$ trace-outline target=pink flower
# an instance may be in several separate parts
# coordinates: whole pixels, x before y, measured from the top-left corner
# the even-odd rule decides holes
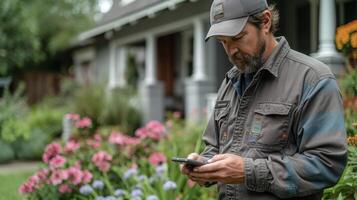
[[[144,138],[148,137],[149,134],[147,129],[144,127],[145,128],[140,128],[135,131],[135,135],[140,138]]]
[[[140,139],[138,138],[130,137],[123,134],[119,132],[112,132],[109,138],[109,143],[114,144],[125,146],[126,145],[136,145],[140,143]]]
[[[101,135],[97,133],[97,135],[96,133],[93,137],[95,141],[100,142],[102,141]]]
[[[156,121],[151,121],[143,128],[141,128],[136,131],[135,135],[140,138],[150,138],[154,140],[159,140],[164,136],[165,132],[165,128],[160,122]]]
[[[63,156],[57,155],[55,157],[50,160],[49,164],[51,168],[57,168],[61,167],[65,164],[66,160]]]
[[[82,177],[83,175],[81,170],[74,166],[73,166],[67,169],[68,179],[68,180],[71,184],[76,185],[80,184],[82,180]]]
[[[61,145],[57,143],[52,143],[48,145],[47,145],[44,153],[42,159],[43,157],[43,161],[48,164],[50,160],[60,153],[61,151]]]
[[[173,112],[173,116],[176,120],[177,119],[181,118],[182,115],[181,112],[177,111],[175,112]]]
[[[82,182],[85,184],[91,182],[93,176],[92,173],[91,174],[88,170],[84,170],[86,171],[83,171],[82,176],[83,174],[82,178]]]
[[[90,128],[92,126],[92,122],[90,118],[86,117],[84,118],[83,118],[75,123],[75,126],[78,128]]]
[[[104,172],[108,172],[111,166],[110,163],[106,162],[102,162],[98,164],[97,167],[98,167],[100,171]]]
[[[93,138],[94,139],[89,139],[86,141],[87,145],[91,146],[93,149],[98,149],[96,148],[100,147],[102,139],[100,135],[99,134],[95,134]]]
[[[156,153],[152,153],[149,158],[149,161],[151,164],[156,166],[165,162],[166,162],[166,158],[165,155],[159,152],[154,152]]]
[[[35,191],[35,187],[34,187],[35,185],[31,182],[28,181],[26,182],[19,187],[19,193],[23,194],[32,193]]]
[[[40,181],[42,181],[46,180],[49,174],[49,170],[47,169],[40,169],[36,174]]]
[[[65,180],[68,179],[68,175],[66,170],[56,170],[52,172],[52,174],[50,178],[50,183],[54,185],[58,185],[62,183],[64,179]]]
[[[67,142],[64,148],[64,151],[68,153],[70,153],[75,152],[78,148],[79,150],[80,146],[79,142],[78,142],[74,140],[71,140]]]
[[[62,185],[58,188],[58,191],[63,194],[66,193],[71,193],[72,191],[72,189],[68,186],[70,185],[64,184]]]
[[[71,120],[76,121],[80,119],[80,116],[77,114],[73,113],[69,113],[65,115],[66,118]]]
[[[98,167],[100,171],[105,172],[109,171],[110,167],[110,165],[109,161],[113,160],[112,159],[112,156],[106,152],[105,151],[101,151],[92,156],[92,162]]]
[[[188,179],[187,184],[189,188],[195,187],[194,186],[196,183],[190,179]]]

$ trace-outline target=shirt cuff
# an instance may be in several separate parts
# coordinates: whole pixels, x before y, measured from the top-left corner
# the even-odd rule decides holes
[[[250,158],[244,158],[244,163],[245,181],[245,185],[247,189],[252,191],[261,192],[270,191],[270,185],[271,177],[270,172],[264,159],[258,159],[254,160]]]

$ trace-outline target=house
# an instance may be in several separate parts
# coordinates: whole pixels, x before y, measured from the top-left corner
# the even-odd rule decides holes
[[[78,38],[73,56],[75,64],[75,74],[78,81],[83,83],[90,82],[105,82],[109,88],[124,87],[134,77],[134,83],[139,88],[141,104],[145,121],[152,119],[163,120],[165,110],[182,111],[188,121],[197,121],[203,118],[214,99],[214,93],[218,90],[220,83],[231,66],[223,49],[219,43],[214,40],[203,41],[209,27],[209,11],[212,0],[113,0],[112,7],[93,28],[80,34]],[[272,0],[268,3],[275,3],[280,12],[280,29],[276,35],[284,35],[289,42],[291,47],[306,54],[310,54],[327,63],[338,77],[344,70],[344,58],[336,52],[334,44],[335,29],[337,25],[343,24],[356,18],[357,0]]]

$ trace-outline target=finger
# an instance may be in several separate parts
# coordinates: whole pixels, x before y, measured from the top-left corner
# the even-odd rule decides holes
[[[192,170],[190,167],[185,164],[182,164],[184,165],[180,165],[182,166],[181,171],[183,174],[188,175]]]
[[[225,159],[227,156],[227,154],[218,154],[212,157],[212,158],[208,160],[209,163],[214,162]]]
[[[197,182],[197,181],[204,182],[211,182],[216,181],[217,177],[218,176],[214,174],[216,173],[196,173],[192,172],[194,173],[190,173],[189,178],[193,180]]]
[[[187,158],[189,159],[198,160],[200,156],[200,155],[196,153],[192,153],[188,155]]]
[[[193,170],[193,172],[205,173],[212,172],[210,173],[218,171],[222,168],[222,161],[217,161],[207,164],[197,167],[196,166]]]

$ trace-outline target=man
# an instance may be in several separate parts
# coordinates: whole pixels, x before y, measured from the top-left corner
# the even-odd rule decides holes
[[[203,135],[206,146],[201,155],[194,153],[190,154],[188,158],[199,160],[208,160],[208,164],[190,170],[189,166],[185,165],[181,168],[182,172],[201,185],[209,185],[217,182],[219,193],[219,199],[278,199],[282,198],[303,199],[321,199],[323,189],[332,186],[337,182],[345,167],[347,158],[347,149],[341,96],[334,76],[326,65],[308,56],[302,54],[291,49],[284,37],[275,38],[273,34],[276,29],[279,15],[273,7],[268,7],[266,0],[213,0],[210,14],[211,26],[206,38],[215,37],[223,46],[231,62],[234,66],[227,74],[219,90],[214,112]]]

